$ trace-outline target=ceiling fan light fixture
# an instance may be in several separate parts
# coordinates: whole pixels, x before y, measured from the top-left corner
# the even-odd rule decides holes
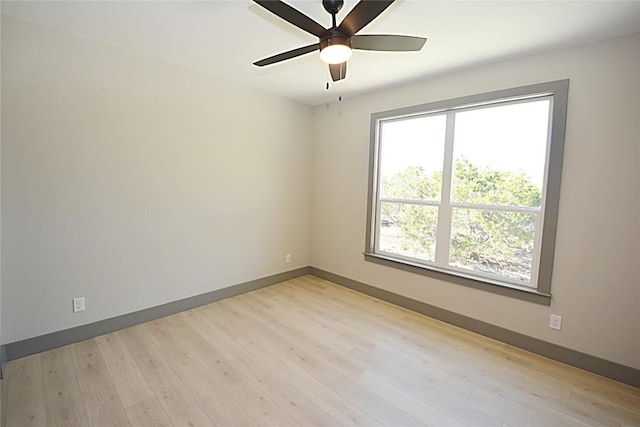
[[[329,65],[329,70],[331,77],[334,82],[342,80],[346,78],[347,61],[352,57],[352,49],[387,52],[399,51],[404,52],[421,50],[427,39],[420,37],[384,34],[380,35],[358,35],[357,33],[386,10],[396,0],[360,0],[349,12],[339,25],[335,19],[344,4],[345,0],[322,0],[323,7],[331,16],[332,24],[331,28],[326,28],[308,16],[281,0],[252,0],[257,4],[292,25],[318,38],[319,42],[280,53],[252,63],[260,67],[281,62],[319,50],[321,60]]]
[[[320,57],[322,61],[328,64],[339,64],[347,61],[352,56],[352,52],[350,40],[348,38],[339,36],[337,37],[332,37],[322,41],[320,49]]]

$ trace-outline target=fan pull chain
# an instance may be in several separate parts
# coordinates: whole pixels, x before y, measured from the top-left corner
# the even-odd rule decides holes
[[[327,80],[325,87],[326,90],[328,91],[330,88],[330,84]],[[338,102],[342,102],[342,95],[339,95],[338,100]]]

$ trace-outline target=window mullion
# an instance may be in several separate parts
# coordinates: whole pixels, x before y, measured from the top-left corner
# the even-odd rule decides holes
[[[453,166],[453,146],[455,122],[455,112],[447,112],[445,140],[441,201],[438,213],[437,235],[435,259],[436,265],[443,266],[447,266],[449,262],[450,241],[451,231],[452,215],[451,198]]]

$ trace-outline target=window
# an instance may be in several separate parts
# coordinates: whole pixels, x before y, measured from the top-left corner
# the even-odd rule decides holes
[[[373,114],[371,122],[371,157],[366,260],[404,269],[548,305],[550,301],[550,290],[558,206],[568,87],[568,80],[563,80]]]

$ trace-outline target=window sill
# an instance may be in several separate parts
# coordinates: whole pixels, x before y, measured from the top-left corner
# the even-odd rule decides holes
[[[550,306],[552,295],[540,292],[535,289],[497,281],[492,281],[489,279],[482,279],[461,273],[446,271],[436,268],[428,266],[377,254],[364,252],[364,257],[366,261],[394,268],[413,273],[431,277],[441,280],[478,289],[543,305]]]

